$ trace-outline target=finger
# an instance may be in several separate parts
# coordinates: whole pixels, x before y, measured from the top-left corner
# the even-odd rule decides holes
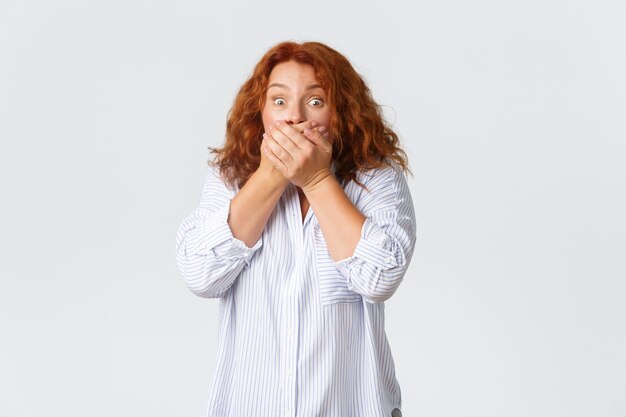
[[[267,145],[275,156],[279,158],[286,166],[292,163],[293,159],[294,159],[292,155],[285,147],[282,143],[275,139],[275,129],[268,133],[264,133],[263,136],[267,143]],[[295,145],[291,144],[291,147],[295,147]]]
[[[277,122],[275,125],[275,129],[271,132],[277,131],[293,142],[298,148],[305,149],[307,145],[307,140],[299,130],[288,124],[284,122]],[[279,142],[282,144],[288,145],[282,141]]]
[[[286,134],[277,127],[270,127],[270,134],[276,142],[280,144],[293,158],[301,150],[298,146],[289,135]]]
[[[312,120],[306,120],[306,121],[298,123],[299,124],[292,124],[288,122],[286,122],[301,133],[303,133],[303,130],[308,127],[309,128],[313,128],[319,126],[319,122]],[[279,122],[284,120],[278,120]]]
[[[329,136],[329,132],[327,130],[321,131],[321,129],[304,129],[304,136],[308,139],[315,145],[321,148],[327,152],[332,152],[332,146],[328,140]]]
[[[281,159],[277,157],[268,145],[266,140],[264,140],[261,147],[262,151],[273,166],[278,169],[284,174],[287,172],[287,168]]]

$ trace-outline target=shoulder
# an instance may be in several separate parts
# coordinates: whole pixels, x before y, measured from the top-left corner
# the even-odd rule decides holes
[[[365,170],[357,170],[356,175],[357,180],[368,188],[381,184],[387,184],[405,180],[405,176],[401,166],[393,160],[389,159],[385,159],[385,162],[382,166]]]
[[[402,196],[408,193],[408,188],[405,175],[401,167],[394,161],[386,160],[382,166],[364,170],[357,170],[355,179],[348,182],[344,187],[344,191],[348,197],[364,214],[383,205],[391,207],[398,203]]]
[[[204,192],[213,192],[218,191],[226,194],[235,195],[238,190],[239,189],[228,184],[221,172],[221,168],[219,164],[213,161],[209,161],[206,169],[206,177],[204,187]]]

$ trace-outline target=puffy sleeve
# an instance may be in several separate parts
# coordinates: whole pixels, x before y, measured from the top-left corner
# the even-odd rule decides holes
[[[389,166],[368,171],[362,174],[358,180],[368,188],[362,192],[355,205],[367,217],[361,229],[361,236],[352,256],[333,263],[346,280],[349,289],[362,295],[366,301],[373,303],[389,299],[397,289],[405,274],[413,254],[416,238],[415,214],[411,196],[405,176],[397,164],[391,162]]]
[[[244,268],[248,267],[254,254],[262,245],[262,236],[251,249],[242,241],[234,237],[227,221],[230,211],[230,204],[235,193],[228,189],[219,176],[218,167],[210,166],[208,170],[202,191],[200,201],[196,209],[181,222],[178,228],[176,238],[176,257],[177,265],[189,289],[198,296],[209,298],[216,298],[224,295]]]

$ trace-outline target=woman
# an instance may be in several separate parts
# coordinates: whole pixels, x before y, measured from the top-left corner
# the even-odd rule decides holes
[[[213,153],[198,208],[180,224],[177,235],[177,263],[189,289],[199,296],[220,299],[218,350],[205,416],[267,417],[286,416],[329,417],[400,416],[401,394],[384,328],[384,302],[395,292],[409,265],[415,242],[415,221],[412,201],[403,171],[408,171],[406,155],[400,148],[397,135],[386,125],[368,87],[344,56],[324,44],[283,42],[273,47],[264,55],[238,93],[228,117],[225,145]]]

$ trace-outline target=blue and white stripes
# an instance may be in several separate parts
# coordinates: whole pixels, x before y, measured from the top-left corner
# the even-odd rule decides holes
[[[369,191],[351,182],[344,187],[347,196],[367,218],[361,232],[361,237],[353,256],[335,263],[330,257],[319,225],[311,208],[303,221],[296,187],[289,184],[272,213],[260,238],[251,249],[233,236],[227,222],[231,200],[237,192],[227,188],[219,177],[217,168],[209,167],[199,205],[179,226],[176,245],[178,266],[189,289],[199,296],[220,299],[219,314],[218,352],[211,381],[206,417],[376,417],[391,416],[393,408],[401,408],[400,388],[395,376],[394,364],[384,329],[384,302],[396,291],[406,271],[414,249],[416,229],[413,205],[405,177],[393,161],[390,166],[359,173],[357,178]]]

